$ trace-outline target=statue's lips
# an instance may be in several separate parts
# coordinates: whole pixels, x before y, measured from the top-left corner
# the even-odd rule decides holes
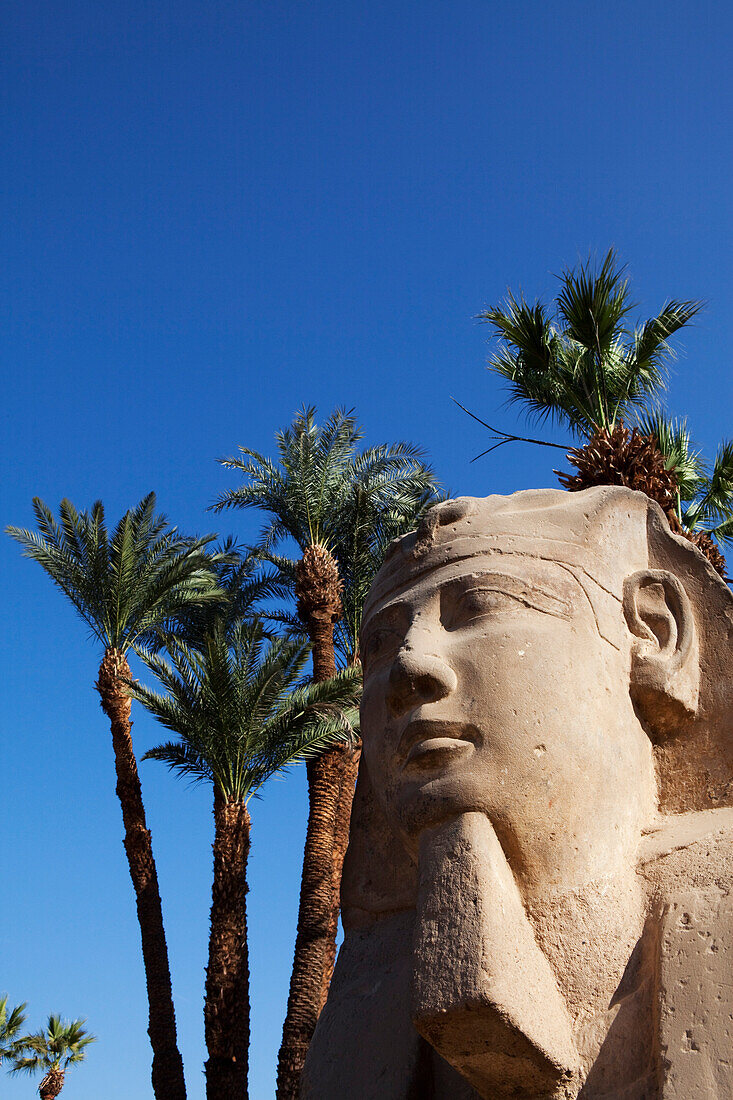
[[[468,724],[454,722],[433,720],[414,720],[407,725],[399,741],[398,752],[404,763],[405,768],[414,767],[437,766],[458,754],[463,754],[474,749],[478,736],[476,729]]]

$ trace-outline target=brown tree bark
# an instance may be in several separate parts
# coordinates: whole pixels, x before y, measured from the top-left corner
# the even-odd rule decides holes
[[[328,957],[328,943],[333,905],[333,859],[338,805],[342,782],[342,751],[336,748],[307,763],[309,814],[306,835],[294,957],[285,1022],[278,1063],[276,1100],[297,1100],[301,1075],[307,1051],[321,1008],[321,994]],[[333,607],[324,607],[310,611],[307,620],[312,646],[314,681],[321,682],[332,677],[336,670],[333,634],[335,615]]]
[[[151,835],[147,828],[137,764],[132,745],[130,712],[131,702],[124,689],[123,681],[132,677],[124,652],[111,648],[106,651],[100,667],[97,685],[103,709],[110,719],[117,779],[117,793],[122,809],[125,836],[124,845],[136,897],[149,1005],[149,1034],[153,1052],[152,1083],[156,1100],[185,1100],[186,1093],[182,1059],[178,1048],[170,972],[157,873],[152,850]]]
[[[309,616],[308,629],[312,644],[313,682],[323,682],[332,678],[336,673],[335,649],[333,637],[335,617],[331,607],[314,611]]]
[[[340,890],[344,859],[348,845],[351,814],[361,750],[359,746],[353,749],[338,749],[342,756],[339,762],[340,784],[335,813],[334,834],[332,857],[332,887],[331,904],[318,1010],[319,1015],[325,1005],[336,959],[336,942],[340,909]]]
[[[54,1100],[61,1093],[64,1084],[65,1076],[64,1071],[59,1068],[52,1068],[44,1077],[41,1082],[38,1089],[40,1100]]]
[[[248,1100],[248,1060],[250,1029],[249,973],[246,906],[247,884],[247,864],[250,847],[251,818],[244,803],[227,802],[215,786],[214,800],[215,840],[209,951],[204,1008],[205,1034],[208,1057],[205,1065],[207,1100]]]
[[[324,970],[326,963],[333,895],[333,850],[337,804],[341,786],[340,761],[332,750],[307,764],[309,800],[309,813],[305,845],[295,948],[286,1016],[278,1065],[277,1100],[296,1100],[305,1057],[319,1014]]]

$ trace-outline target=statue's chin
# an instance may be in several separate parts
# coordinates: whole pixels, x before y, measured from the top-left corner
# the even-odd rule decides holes
[[[399,782],[391,786],[387,803],[387,813],[412,852],[416,853],[421,833],[466,813],[476,812],[485,814],[490,811],[486,787],[476,783],[475,778],[469,769],[461,768],[460,761],[455,761],[451,766],[439,771],[401,775]]]

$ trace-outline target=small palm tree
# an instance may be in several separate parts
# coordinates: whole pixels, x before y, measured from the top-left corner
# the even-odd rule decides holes
[[[175,1016],[158,881],[131,735],[130,698],[124,685],[131,675],[127,657],[130,650],[141,652],[163,626],[169,625],[184,611],[221,598],[206,551],[210,539],[187,539],[169,527],[166,517],[156,514],[153,492],[125,513],[110,536],[100,500],[89,511],[78,512],[70,500],[61,501],[58,522],[42,499],[33,499],[38,532],[8,526],[7,533],[23,545],[24,555],[38,562],[74,606],[104,650],[96,684],[103,710],[110,720],[117,778],[117,792],[122,808],[128,864],[136,895],[149,1003],[149,1033],[153,1052],[152,1081],[156,1100],[186,1100],[183,1067],[177,1044]]]
[[[291,426],[276,435],[278,462],[245,448],[222,464],[242,474],[245,483],[221,495],[215,508],[257,507],[271,516],[261,535],[259,553],[276,565],[295,596],[301,629],[305,629],[311,642],[314,681],[326,681],[336,673],[337,631],[342,660],[356,660],[361,602],[387,538],[411,529],[423,508],[438,499],[436,479],[417,448],[404,442],[358,450],[363,433],[352,413],[337,409],[320,428],[313,408],[302,409]],[[307,762],[309,807],[293,968],[279,1060],[277,1100],[295,1100],[307,1049],[327,991],[333,967],[339,906],[339,889],[358,762],[358,751],[339,746]],[[301,551],[297,562],[274,554],[274,550],[289,537]]]
[[[20,1031],[25,1021],[25,1014],[26,1002],[8,1009],[8,997],[5,993],[0,999],[0,1065],[5,1060],[12,1060],[18,1048],[17,1043]]]
[[[506,303],[484,310],[478,317],[490,325],[500,344],[488,365],[510,383],[510,402],[519,404],[538,420],[552,420],[567,427],[584,444],[569,457],[580,473],[562,481],[574,490],[601,483],[620,483],[645,491],[658,489],[655,481],[671,492],[657,450],[625,423],[648,408],[664,385],[666,366],[672,353],[668,339],[692,320],[702,307],[701,301],[668,300],[659,315],[634,326],[627,320],[633,308],[627,279],[612,248],[598,267],[591,259],[575,271],[566,269],[560,277],[560,288],[552,311],[539,301],[531,304],[509,292]]]
[[[87,1046],[97,1040],[84,1029],[85,1020],[64,1021],[57,1015],[50,1015],[45,1029],[24,1037],[22,1043],[23,1052],[15,1057],[11,1074],[24,1073],[31,1075],[45,1071],[38,1090],[41,1100],[52,1100],[60,1094],[64,1084],[66,1071],[70,1065],[78,1064],[85,1060]]]
[[[510,402],[517,402],[541,420],[552,419],[567,426],[575,434],[585,439],[601,429],[612,430],[618,421],[627,419],[630,413],[647,406],[663,385],[666,362],[670,355],[669,337],[689,323],[702,307],[701,301],[668,300],[659,315],[631,328],[627,319],[633,308],[625,269],[619,267],[615,252],[611,248],[598,268],[590,259],[576,271],[565,269],[560,277],[561,288],[552,314],[539,300],[532,305],[509,292],[506,304],[481,311],[479,318],[492,326],[501,346],[488,365],[510,382]]]
[[[676,494],[673,513],[669,516],[671,524],[695,543],[725,578],[726,572],[725,560],[716,545],[728,546],[733,542],[733,441],[725,441],[719,446],[711,469],[706,463],[699,448],[692,442],[686,419],[668,417],[660,410],[655,410],[640,418],[639,429],[642,434],[654,440],[675,478]]]
[[[183,776],[212,783],[214,795],[214,871],[205,1006],[207,1100],[247,1100],[250,1003],[246,913],[247,871],[251,824],[248,804],[269,777],[293,764],[312,757],[335,742],[356,736],[360,675],[352,668],[325,682],[298,688],[296,684],[307,658],[308,647],[298,640],[267,639],[262,624],[254,620],[218,617],[198,649],[172,637],[168,643],[170,661],[153,654],[146,661],[166,689],[165,695],[133,682],[128,691],[178,738],[146,753],[146,758],[161,760]]]

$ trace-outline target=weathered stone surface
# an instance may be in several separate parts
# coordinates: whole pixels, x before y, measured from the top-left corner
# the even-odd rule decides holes
[[[716,891],[693,890],[681,893],[671,902],[665,913],[662,926],[660,972],[660,1016],[659,1037],[663,1076],[663,1097],[698,1100],[710,1097],[733,1096],[733,1072],[731,1064],[730,1024],[733,1017],[733,961],[730,948],[733,913],[730,894],[723,897]]]
[[[326,1006],[309,1052],[302,1092],[306,1099],[495,1100],[686,1100],[731,1097],[733,817],[733,595],[691,543],[672,535],[660,510],[642,495],[617,487],[572,494],[549,490],[453,501],[433,508],[419,531],[394,545],[373,587],[364,616],[363,754],[342,891],[345,937]]]

